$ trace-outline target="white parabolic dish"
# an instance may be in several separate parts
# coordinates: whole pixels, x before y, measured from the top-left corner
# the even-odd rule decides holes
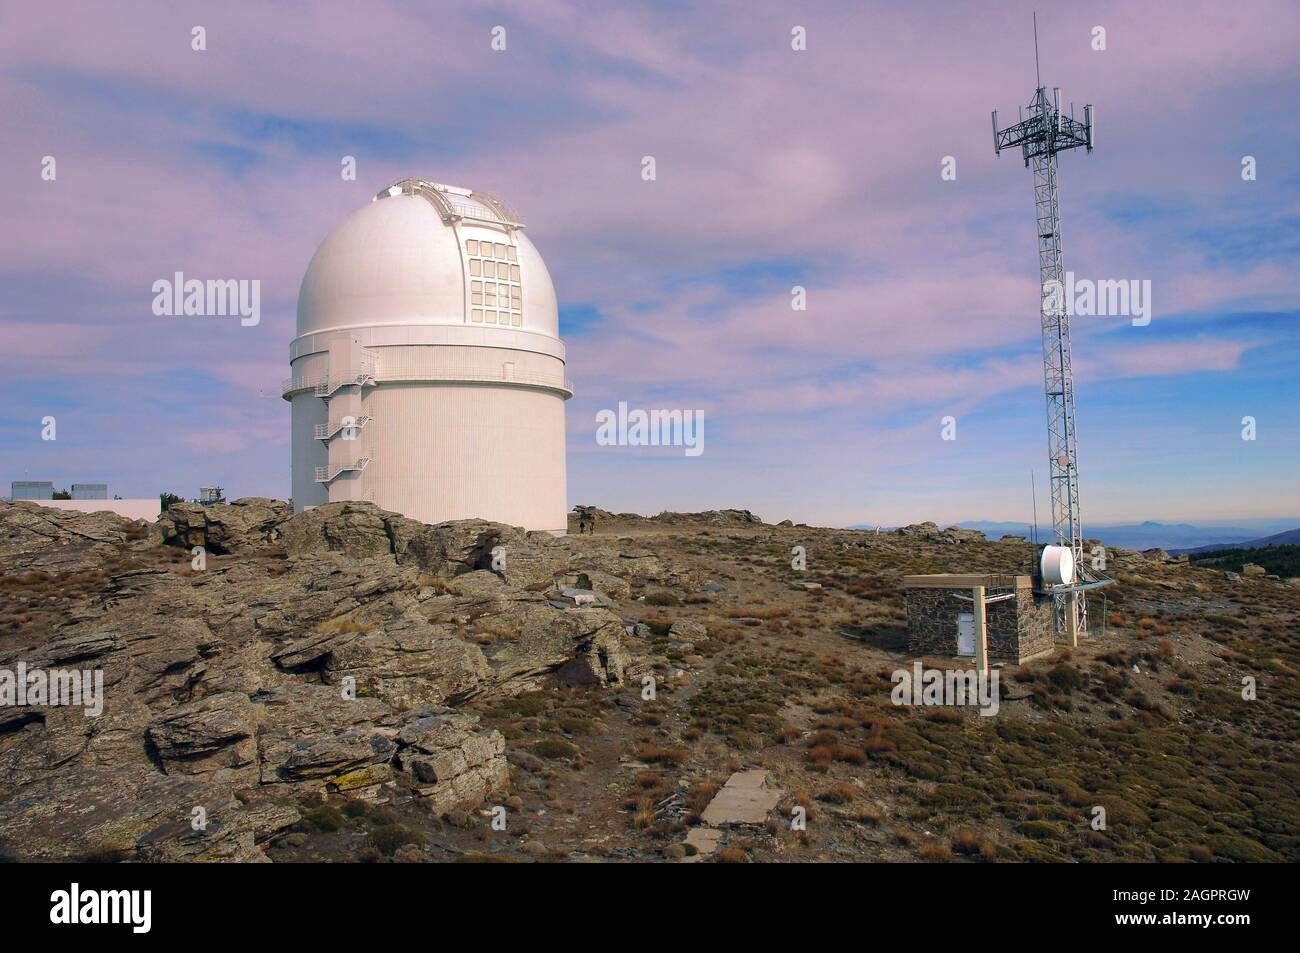
[[[1043,548],[1040,563],[1040,571],[1044,582],[1050,585],[1068,585],[1073,583],[1075,570],[1073,554],[1069,547],[1050,545]]]

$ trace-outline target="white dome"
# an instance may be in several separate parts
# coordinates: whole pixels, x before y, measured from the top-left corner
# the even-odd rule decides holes
[[[358,326],[409,325],[462,325],[475,323],[470,283],[486,276],[470,274],[479,267],[470,251],[485,243],[508,252],[510,264],[518,264],[518,278],[509,286],[521,292],[520,329],[558,338],[558,316],[554,286],[540,254],[503,207],[491,198],[462,189],[409,180],[385,190],[338,225],[319,246],[305,274],[299,295],[297,335]]]
[[[299,300],[297,336],[290,346],[290,375],[283,392],[292,405],[293,500],[295,511],[332,502],[363,499],[430,524],[457,519],[478,518],[563,534],[567,522],[564,402],[573,395],[565,376],[565,348],[559,337],[556,295],[547,269],[516,216],[495,196],[409,178],[385,190],[335,228],[317,250],[303,279]]]

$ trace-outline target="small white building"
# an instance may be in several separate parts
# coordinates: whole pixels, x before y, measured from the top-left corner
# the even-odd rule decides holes
[[[284,397],[292,403],[292,495],[295,511],[337,500],[364,500],[428,523],[475,517],[560,534],[567,528],[564,402],[573,395],[565,377],[565,348],[559,337],[556,295],[546,266],[515,215],[494,195],[408,178],[385,190],[335,228],[316,251],[302,283]]]

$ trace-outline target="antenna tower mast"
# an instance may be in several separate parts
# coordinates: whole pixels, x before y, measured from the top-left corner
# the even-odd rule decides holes
[[[1021,122],[1000,131],[996,109],[992,114],[995,154],[1019,145],[1026,167],[1033,165],[1041,296],[1041,323],[1049,455],[1049,479],[1054,543],[1071,548],[1077,573],[1083,573],[1084,557],[1080,518],[1074,394],[1069,319],[1064,294],[1060,216],[1057,186],[1057,153],[1080,147],[1093,148],[1093,107],[1086,104],[1082,123],[1060,112],[1059,88],[1054,89],[1050,100],[1040,78],[1032,101],[1022,112]],[[1087,629],[1085,589],[1075,586],[1055,594],[1056,626],[1070,644],[1077,644],[1078,635]],[[1035,15],[1035,47],[1036,75],[1038,70],[1038,47]]]

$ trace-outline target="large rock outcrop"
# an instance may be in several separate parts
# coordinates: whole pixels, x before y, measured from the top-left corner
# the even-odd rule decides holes
[[[91,513],[53,508],[30,502],[0,500],[0,571],[7,573],[29,570],[53,572],[72,572],[99,568],[107,558],[127,547],[133,541],[142,539],[147,535],[146,523],[127,520],[113,513],[105,511]]]
[[[195,503],[181,503],[170,505],[157,521],[157,528],[164,542],[188,547],[202,546],[214,553],[247,554],[259,552],[279,542],[282,528],[292,515],[292,509],[287,503],[251,496],[228,503],[203,505]]]
[[[482,570],[495,571],[509,585],[522,587],[549,582],[569,565],[573,555],[564,543],[545,533],[529,533],[520,528],[483,520],[470,519],[427,525],[384,510],[366,502],[340,502],[318,507],[298,515],[284,527],[286,551],[294,557],[322,552],[339,552],[356,559],[391,555],[399,565],[415,567],[442,579]]]
[[[621,616],[605,606],[574,606],[559,591],[577,583],[628,598],[636,585],[689,577],[650,551],[585,545],[476,519],[426,526],[366,503],[334,503],[292,517],[287,504],[254,498],[228,504],[171,506],[153,531],[110,514],[79,514],[14,504],[0,506],[0,573],[23,573],[23,595],[38,602],[90,559],[99,570],[88,589],[69,590],[67,611],[42,616],[0,646],[0,668],[77,669],[103,678],[102,713],[92,718],[79,706],[44,705],[0,708],[0,855],[26,859],[102,857],[150,860],[261,860],[263,847],[297,822],[296,801],[334,793],[378,802],[413,797],[440,813],[473,807],[510,784],[503,737],[453,707],[471,698],[518,694],[556,680],[603,686],[622,684],[629,662]],[[198,571],[177,549],[204,546],[210,557]]]

